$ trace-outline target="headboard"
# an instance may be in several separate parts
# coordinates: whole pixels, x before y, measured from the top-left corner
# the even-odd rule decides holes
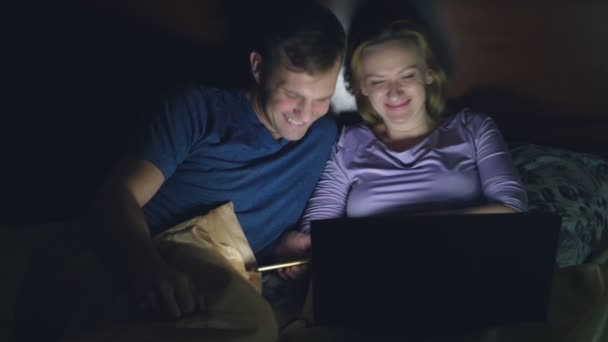
[[[608,155],[608,97],[605,93],[608,76],[608,27],[608,1],[516,1],[450,0],[416,1],[372,1],[357,1],[360,6],[383,7],[423,20],[429,27],[448,72],[450,80],[448,94],[452,101],[492,115],[496,120],[509,140],[531,142],[599,154]],[[327,4],[340,13],[345,24],[349,25],[357,6],[345,8],[343,1],[327,0]]]
[[[608,97],[604,93],[608,76],[608,26],[604,23],[608,15],[608,1],[594,1],[543,0],[535,1],[434,0],[424,1],[392,0],[319,0],[334,10],[347,28],[358,6],[371,4],[404,9],[404,15],[416,15],[428,24],[435,36],[449,71],[450,81],[449,95],[451,99],[480,111],[485,111],[496,119],[508,138],[545,144],[608,155],[608,133]],[[108,15],[128,15],[141,25],[148,25],[190,40],[203,43],[227,41],[248,29],[242,22],[253,3],[246,1],[232,0],[180,1],[158,0],[149,1],[130,0],[104,2],[95,6],[105,10]],[[346,95],[340,88],[338,94]]]
[[[454,1],[444,0],[436,2],[437,17],[449,44],[453,68],[452,82],[450,92],[451,97],[462,97],[465,101],[492,114],[503,127],[505,134],[514,139],[531,141],[608,155],[608,97],[605,93],[608,76],[608,24],[608,1],[492,1],[468,0]]]

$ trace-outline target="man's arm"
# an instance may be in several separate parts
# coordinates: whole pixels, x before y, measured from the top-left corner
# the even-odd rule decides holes
[[[141,208],[153,197],[165,180],[161,171],[149,161],[123,161],[115,169],[98,195],[89,213],[89,217],[92,229],[91,241],[98,254],[111,270],[127,283],[131,296],[142,308],[159,312],[163,315],[175,317],[194,311],[197,298],[194,288],[186,276],[170,268],[163,259],[155,246]]]
[[[310,250],[310,222],[314,220],[333,218],[344,216],[347,198],[350,186],[350,181],[342,165],[341,156],[339,156],[336,148],[334,148],[317,183],[312,195],[309,199],[304,213],[301,222],[299,231],[289,231],[283,234],[273,251],[274,256],[277,261],[291,261],[308,257]],[[283,279],[297,279],[303,276],[308,266],[306,265],[300,265],[276,270]]]

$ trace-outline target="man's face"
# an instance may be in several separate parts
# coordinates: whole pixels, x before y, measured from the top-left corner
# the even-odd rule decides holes
[[[296,141],[302,138],[313,123],[328,112],[332,96],[335,91],[336,83],[340,69],[340,61],[336,60],[332,68],[318,74],[312,75],[302,71],[291,69],[287,64],[283,64],[273,69],[264,82],[260,82],[261,77],[258,71],[256,75],[255,63],[261,61],[260,55],[252,52],[252,68],[258,85],[264,88],[264,103],[258,103],[262,108],[256,108],[256,112],[261,121],[269,130],[275,139],[281,138],[291,141]]]

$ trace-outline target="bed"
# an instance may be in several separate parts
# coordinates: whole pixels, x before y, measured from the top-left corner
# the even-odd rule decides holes
[[[554,289],[548,322],[544,325],[512,327],[485,332],[476,340],[495,341],[608,341],[606,326],[608,318],[608,233],[608,133],[608,97],[604,93],[607,78],[608,40],[605,19],[608,15],[608,3],[599,1],[505,2],[435,0],[427,2],[412,2],[413,6],[430,24],[440,43],[452,82],[449,91],[450,100],[489,114],[496,120],[510,147],[511,154],[528,192],[531,210],[558,212],[563,218]],[[188,73],[203,77],[207,75],[201,65],[209,50],[198,46],[225,42],[236,30],[226,30],[224,24],[230,24],[230,10],[237,8],[238,2],[208,1],[209,5],[187,1],[156,1],[149,3],[133,0],[89,6],[81,4],[70,10],[58,7],[46,12],[46,20],[21,32],[27,50],[15,55],[14,80],[30,77],[39,81],[40,74],[49,76],[46,100],[26,108],[24,127],[31,128],[30,121],[40,119],[50,108],[64,116],[44,120],[46,130],[29,136],[32,146],[43,144],[57,152],[54,157],[61,161],[70,161],[79,154],[78,168],[49,171],[60,180],[53,183],[37,178],[33,171],[40,161],[19,160],[22,167],[7,177],[16,181],[5,190],[19,200],[23,193],[37,193],[38,202],[23,201],[25,209],[8,211],[3,218],[21,217],[25,211],[41,214],[33,220],[5,222],[2,242],[4,279],[1,284],[0,341],[11,341],[15,295],[32,250],[47,240],[75,208],[82,204],[83,190],[98,185],[122,138],[129,131],[118,124],[136,124],[133,108],[151,99],[143,93],[161,94],[159,83],[172,82]],[[79,101],[105,104],[91,109],[104,134],[94,135],[90,122],[83,122],[80,106],[66,106],[55,98],[67,93],[84,94],[82,88],[88,93]],[[347,24],[352,9],[341,1],[325,0]],[[84,65],[101,66],[85,76],[70,58],[77,55]],[[52,53],[53,58],[30,64],[25,56]],[[334,103],[337,112],[348,111],[349,101],[344,98]],[[90,155],[84,154],[81,145],[91,146],[91,140],[96,142]],[[57,85],[53,80],[59,77],[75,81]],[[15,99],[29,98],[26,87]],[[76,124],[78,130],[66,130],[66,123]],[[211,63],[214,75],[225,76]],[[198,12],[213,20],[199,20]],[[63,190],[61,202],[55,194]],[[73,182],[72,187],[64,188],[68,180]],[[48,128],[65,134],[48,133]],[[379,1],[388,5],[397,1]],[[341,87],[337,94],[346,94]],[[103,98],[88,94],[103,94]]]

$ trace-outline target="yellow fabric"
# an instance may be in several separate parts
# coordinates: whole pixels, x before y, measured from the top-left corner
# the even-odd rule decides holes
[[[169,241],[173,241],[182,245],[190,245],[200,249],[213,249],[225,258],[236,271],[247,280],[261,293],[261,273],[257,271],[257,264],[256,259],[251,249],[234,212],[232,201],[212,210],[206,215],[200,216],[177,225],[156,237],[157,242]]]
[[[584,264],[558,270],[555,275],[549,308],[549,313],[547,322],[543,324],[533,324],[514,326],[506,326],[495,330],[493,341],[556,341],[565,341],[597,342],[605,340],[601,337],[606,335],[606,325],[608,321],[608,293],[606,288],[607,274],[603,267],[597,264]]]
[[[190,277],[199,293],[204,299],[208,310],[178,320],[168,321],[151,321],[143,319],[128,300],[125,291],[111,281],[92,255],[81,258],[69,267],[87,280],[87,286],[81,293],[67,329],[64,341],[100,342],[143,341],[157,342],[164,341],[273,341],[277,339],[278,329],[271,306],[260,296],[258,281],[245,270],[244,261],[251,265],[253,255],[248,245],[243,245],[244,237],[230,203],[201,217],[190,220],[171,229],[156,240],[161,254],[167,263]]]
[[[554,278],[548,311],[548,318],[545,323],[537,324],[508,325],[466,336],[455,336],[451,338],[434,339],[429,337],[421,341],[505,342],[595,342],[608,341],[608,290],[606,286],[608,282],[608,273],[604,264],[584,264],[556,270]],[[301,319],[285,329],[281,335],[281,341],[359,341],[365,340],[352,331],[311,326],[312,318],[312,301],[309,293]],[[379,341],[392,340],[374,337],[368,341]]]

